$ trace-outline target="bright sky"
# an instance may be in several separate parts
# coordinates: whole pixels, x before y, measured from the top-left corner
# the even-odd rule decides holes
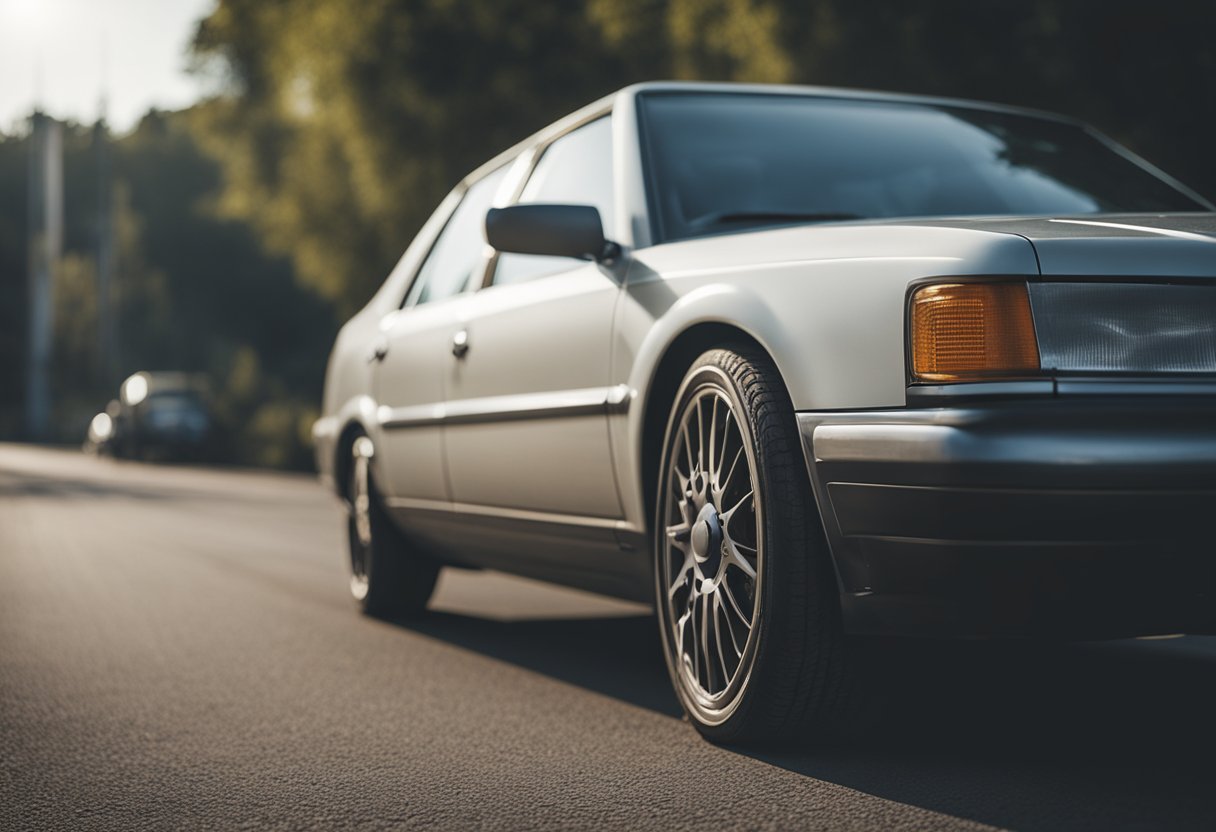
[[[186,74],[186,50],[198,20],[210,13],[218,0],[0,0],[0,132],[12,132],[37,104],[53,116],[91,123],[98,117],[103,85],[108,99],[108,121],[117,131],[129,130],[149,107],[172,109],[189,105],[206,89],[205,82]]]

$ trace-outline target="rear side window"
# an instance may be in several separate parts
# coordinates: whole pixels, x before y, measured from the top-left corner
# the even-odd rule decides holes
[[[519,203],[549,203],[591,205],[599,210],[606,237],[613,238],[612,222],[614,211],[613,188],[612,133],[610,117],[603,117],[576,129],[554,141],[543,153],[519,199]],[[497,285],[515,283],[571,269],[586,262],[571,258],[504,253],[499,256],[493,283]]]
[[[450,297],[467,290],[474,271],[481,262],[485,247],[484,228],[485,216],[508,168],[503,167],[477,181],[469,188],[432,247],[405,299],[404,306],[413,306]]]

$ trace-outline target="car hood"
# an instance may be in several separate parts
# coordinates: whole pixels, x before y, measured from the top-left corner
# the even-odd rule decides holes
[[[1176,213],[1172,214],[1114,214],[1021,218],[967,218],[924,221],[910,224],[1018,235],[1029,241],[1034,248],[1044,275],[1171,276],[1216,276],[1216,213]]]

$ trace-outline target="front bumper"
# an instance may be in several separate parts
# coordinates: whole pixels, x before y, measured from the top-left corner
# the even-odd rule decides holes
[[[1103,638],[1178,632],[1216,632],[1216,399],[1102,399],[1075,403],[1059,400],[964,407],[847,413],[799,413],[798,418],[812,481],[839,578],[846,628],[853,633],[967,636],[1034,636]]]

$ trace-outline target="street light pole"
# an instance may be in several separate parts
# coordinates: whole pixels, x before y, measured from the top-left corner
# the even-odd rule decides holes
[[[33,116],[30,136],[28,222],[29,339],[26,381],[26,432],[30,439],[46,439],[50,431],[52,400],[50,382],[54,324],[54,278],[60,262],[63,242],[63,125],[37,110]]]
[[[93,129],[97,169],[98,202],[97,207],[96,278],[98,354],[97,365],[98,379],[106,389],[116,383],[115,335],[114,304],[112,283],[113,269],[113,234],[110,144],[104,113]]]

